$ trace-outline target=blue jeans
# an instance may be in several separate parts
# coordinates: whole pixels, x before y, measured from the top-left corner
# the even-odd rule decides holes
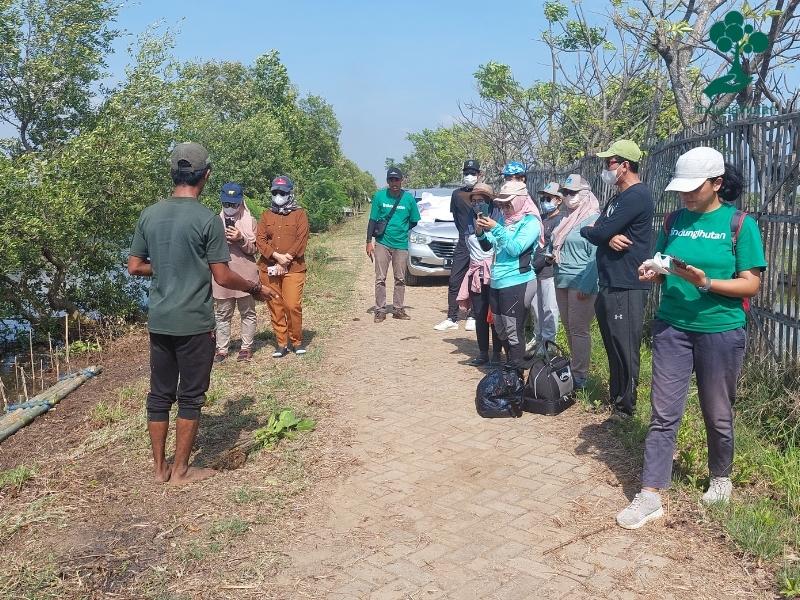
[[[733,409],[737,383],[741,370],[745,351],[746,331],[742,328],[716,333],[697,333],[677,329],[660,320],[653,320],[653,373],[651,398],[652,418],[645,445],[642,487],[664,488],[669,487],[677,433],[684,413],[692,371],[696,373],[699,400],[707,434],[710,475],[714,477],[728,477],[731,472],[734,449]]]

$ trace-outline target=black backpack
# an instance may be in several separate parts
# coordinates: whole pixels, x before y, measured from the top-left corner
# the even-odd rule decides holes
[[[558,345],[553,342],[546,341],[537,348],[537,353],[529,359],[530,368],[523,395],[523,411],[546,415],[554,415],[559,414],[574,403],[573,391],[574,387],[570,361]]]

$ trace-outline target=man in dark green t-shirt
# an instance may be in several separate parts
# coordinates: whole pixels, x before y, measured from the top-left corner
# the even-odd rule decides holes
[[[399,168],[393,167],[387,171],[387,187],[376,192],[372,199],[367,235],[366,252],[375,265],[376,278],[375,287],[375,310],[374,321],[378,323],[385,320],[386,310],[386,277],[391,263],[395,282],[393,293],[393,318],[404,320],[410,319],[404,308],[405,277],[408,257],[408,232],[420,221],[420,214],[414,197],[402,189],[403,175]]]
[[[214,470],[189,467],[188,461],[199,424],[200,411],[208,388],[215,347],[214,335],[215,325],[210,277],[223,287],[249,292],[258,300],[265,300],[276,293],[255,282],[249,282],[231,271],[227,264],[230,258],[221,219],[197,201],[209,176],[211,167],[208,152],[198,143],[185,143],[176,145],[171,156],[171,174],[175,187],[172,197],[161,200],[143,210],[137,223],[128,261],[128,270],[131,275],[151,277],[148,318],[151,372],[150,389],[147,398],[148,426],[155,465],[156,481],[180,484],[204,479],[214,474]],[[165,458],[165,446],[169,423],[169,410],[177,399],[179,407],[176,424],[176,444],[174,466],[167,465]]]

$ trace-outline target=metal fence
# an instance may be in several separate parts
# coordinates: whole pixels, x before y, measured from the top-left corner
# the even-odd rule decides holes
[[[672,175],[677,157],[692,147],[704,145],[718,149],[728,161],[741,169],[745,179],[745,189],[737,204],[758,220],[769,266],[764,276],[759,294],[752,302],[749,322],[750,334],[750,351],[772,356],[779,362],[800,363],[800,209],[798,203],[798,186],[800,182],[800,111],[731,122],[721,127],[710,128],[696,135],[680,134],[645,149],[646,153],[640,165],[641,179],[651,187],[655,199],[654,240],[662,226],[664,216],[681,205],[677,194],[663,192]],[[563,181],[569,173],[580,173],[588,180],[603,206],[614,191],[600,181],[602,161],[594,157],[587,157],[563,169],[553,170],[534,169],[529,172],[529,189],[534,193],[549,181]],[[657,289],[651,298],[651,307],[657,302]]]

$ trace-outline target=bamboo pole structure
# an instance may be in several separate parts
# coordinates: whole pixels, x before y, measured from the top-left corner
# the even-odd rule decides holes
[[[65,313],[65,357],[67,368],[68,373],[70,373],[69,347],[69,315]]]
[[[7,398],[5,392],[5,386],[1,378],[0,379],[0,395],[2,398],[4,409],[5,410],[7,410],[8,405]]]
[[[24,391],[24,395],[27,402],[29,399],[27,385],[24,368],[20,367],[20,371],[23,389]]]
[[[49,410],[70,393],[79,387],[87,380],[97,375],[102,371],[102,367],[88,367],[65,378],[25,403],[9,406],[9,411],[0,420],[0,442],[31,422],[38,416]]]
[[[36,389],[35,391],[36,382],[35,365],[33,349],[32,342],[32,327],[29,327],[29,346],[31,369],[32,391],[35,395]]]

